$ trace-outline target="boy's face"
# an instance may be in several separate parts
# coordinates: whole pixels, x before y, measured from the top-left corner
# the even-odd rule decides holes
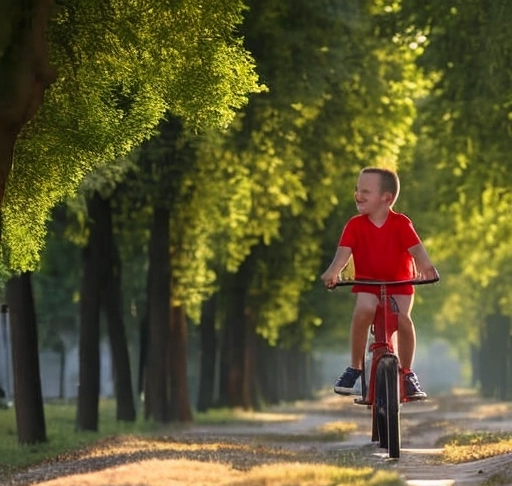
[[[388,192],[383,193],[381,189],[381,178],[380,174],[374,173],[363,173],[359,176],[354,196],[357,209],[360,214],[372,215],[386,207],[389,207],[392,195]]]

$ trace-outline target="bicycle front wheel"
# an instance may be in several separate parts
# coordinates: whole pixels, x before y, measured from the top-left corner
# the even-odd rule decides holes
[[[383,356],[379,361],[376,372],[374,415],[379,442],[380,447],[387,449],[390,458],[399,458],[400,454],[400,401],[399,378],[399,366],[397,357],[391,353]]]

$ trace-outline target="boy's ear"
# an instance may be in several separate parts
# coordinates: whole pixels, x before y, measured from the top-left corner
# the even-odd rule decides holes
[[[391,192],[387,191],[386,190],[383,194],[385,197],[386,202],[391,203],[392,203],[393,199],[393,196]]]

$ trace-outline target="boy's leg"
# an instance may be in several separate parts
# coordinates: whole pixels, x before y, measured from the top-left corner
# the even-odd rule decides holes
[[[428,396],[421,389],[419,381],[415,373],[411,370],[416,348],[416,337],[415,330],[411,315],[414,299],[414,295],[393,295],[394,298],[399,308],[398,323],[398,353],[401,367],[404,374],[405,386],[405,394],[411,400],[425,399]]]
[[[351,323],[351,340],[352,368],[362,370],[365,354],[369,328],[372,323],[379,300],[377,296],[370,293],[360,292],[355,295],[357,295]]]
[[[416,336],[413,322],[411,318],[411,311],[413,306],[414,296],[412,295],[393,295],[399,309],[398,322],[398,331],[397,335],[398,349],[398,354],[402,368],[409,369],[412,367],[416,346]]]
[[[361,374],[365,353],[368,335],[368,330],[372,322],[379,300],[376,295],[367,293],[357,293],[356,302],[353,313],[351,325],[351,344],[352,360],[351,364],[334,384],[334,391],[339,394],[349,395],[354,393],[354,387],[355,383]]]

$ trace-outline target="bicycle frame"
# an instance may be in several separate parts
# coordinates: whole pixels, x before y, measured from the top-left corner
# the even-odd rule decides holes
[[[403,380],[399,359],[394,349],[393,342],[393,337],[398,328],[398,305],[391,295],[388,295],[388,287],[404,284],[421,285],[437,282],[439,277],[427,280],[411,280],[395,282],[363,280],[347,280],[338,282],[336,286],[353,285],[359,284],[380,286],[380,297],[373,321],[373,327],[374,341],[369,348],[372,353],[372,361],[368,383],[366,385],[364,369],[362,375],[362,399],[356,399],[355,403],[369,406],[372,410],[372,441],[379,442],[381,447],[388,449],[390,458],[398,458],[400,454],[400,424],[399,409],[401,403],[409,401],[405,395]]]
[[[365,384],[366,391],[366,395],[363,399],[365,404],[372,405],[375,399],[375,379],[377,366],[380,360],[385,356],[396,356],[393,344],[393,336],[398,329],[398,307],[392,296],[388,296],[387,292],[387,288],[384,284],[380,286],[380,300],[376,310],[373,325],[374,342],[369,346],[372,353],[372,361],[370,373],[369,383]],[[401,394],[401,401],[404,401],[405,396],[403,392]],[[404,388],[400,386],[401,392]],[[363,374],[363,380],[365,379]]]

